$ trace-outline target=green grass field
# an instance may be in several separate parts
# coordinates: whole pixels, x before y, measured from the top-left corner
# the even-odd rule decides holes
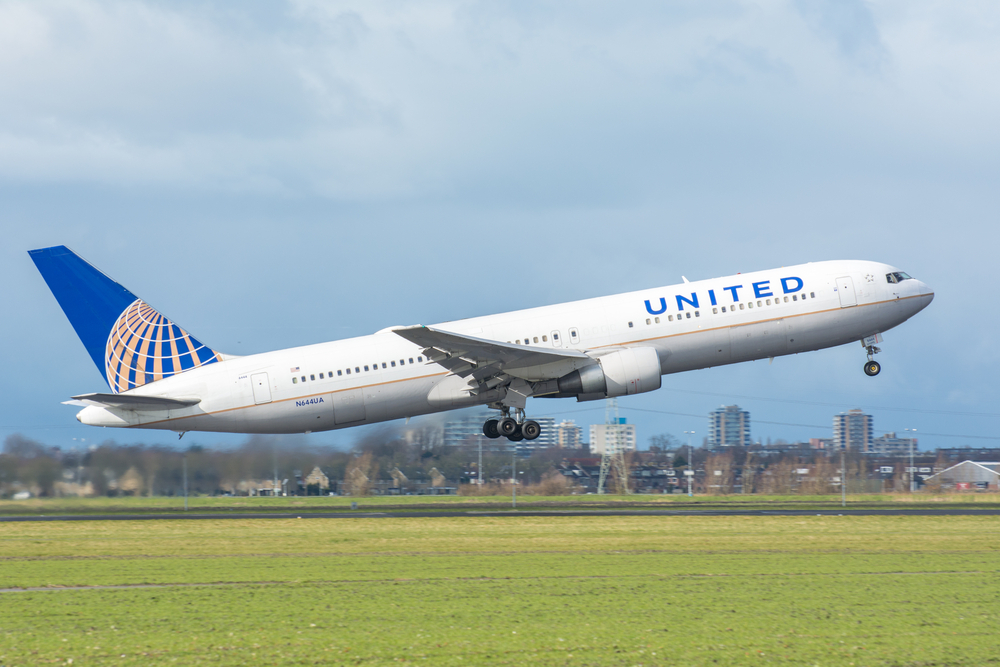
[[[507,508],[511,506],[511,496],[415,496],[321,497],[234,497],[199,496],[188,498],[189,511],[231,513],[338,511],[350,511],[352,501],[359,504],[359,511],[459,509],[476,507]],[[743,508],[833,509],[841,506],[840,495],[697,495],[693,497],[678,495],[634,495],[518,496],[518,508],[572,507],[585,508],[632,506],[675,509],[737,506]],[[0,500],[0,516],[114,513],[179,513],[184,511],[184,498],[155,496],[151,497],[37,498],[26,500]],[[986,509],[1000,507],[1000,494],[993,493],[901,494],[852,494],[847,497],[847,507],[864,508],[893,506],[918,507],[965,507]]]
[[[1000,535],[990,517],[703,517],[563,517],[149,521],[3,523],[0,529],[0,665],[210,664],[381,665],[406,663],[456,665],[1000,665]]]

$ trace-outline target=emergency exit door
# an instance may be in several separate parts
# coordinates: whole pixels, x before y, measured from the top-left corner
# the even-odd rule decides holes
[[[251,375],[251,382],[255,404],[262,404],[271,402],[272,400],[267,373],[258,373]]]

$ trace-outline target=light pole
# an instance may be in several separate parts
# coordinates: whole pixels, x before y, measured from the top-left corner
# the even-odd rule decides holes
[[[184,508],[186,512],[188,509],[188,495],[187,472],[186,457],[186,453],[182,456],[183,468],[183,478],[184,500]]]
[[[511,480],[512,490],[512,508],[516,508],[516,467],[516,444],[512,442],[511,446],[512,450]]]
[[[842,494],[842,507],[846,507],[846,446],[841,447],[841,474],[840,479]]]
[[[690,474],[687,474],[688,480],[688,496],[693,497],[692,485],[694,473],[693,460],[692,437],[696,432],[692,430],[683,432],[688,436],[688,444],[689,454],[688,465]]]
[[[915,486],[914,452],[914,448],[913,448],[915,437],[909,438],[909,455],[910,477],[910,493],[914,493],[916,489]],[[913,428],[906,428],[905,431],[911,433],[915,436],[917,429]]]

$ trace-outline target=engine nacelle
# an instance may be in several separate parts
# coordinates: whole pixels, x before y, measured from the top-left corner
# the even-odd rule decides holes
[[[559,393],[565,395],[576,395],[616,397],[652,391],[661,388],[661,375],[659,357],[654,347],[638,347],[621,350],[604,355],[597,359],[598,363],[572,372],[558,379]]]

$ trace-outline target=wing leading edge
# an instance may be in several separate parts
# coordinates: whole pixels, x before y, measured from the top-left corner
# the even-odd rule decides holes
[[[570,349],[558,350],[511,344],[444,331],[420,325],[392,329],[394,333],[422,347],[429,360],[464,378],[471,377],[480,382],[504,375],[533,382],[557,379],[575,370],[598,363],[593,358],[582,352]]]

